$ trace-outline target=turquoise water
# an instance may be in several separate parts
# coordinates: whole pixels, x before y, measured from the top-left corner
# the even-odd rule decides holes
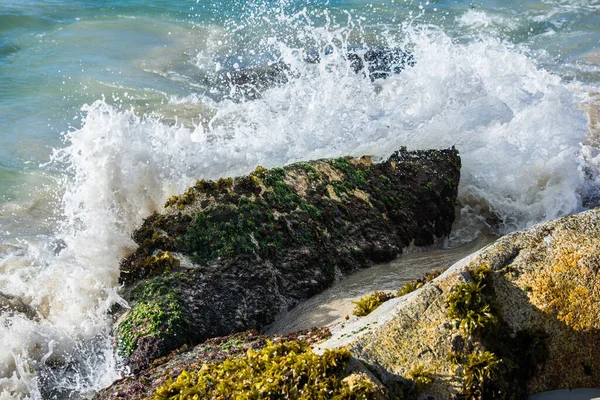
[[[600,77],[600,1],[341,1],[187,1],[7,0],[0,2],[0,292],[18,298],[37,312],[37,320],[5,312],[0,318],[0,398],[87,397],[125,372],[111,346],[109,308],[120,300],[118,284],[118,259],[132,249],[131,232],[144,218],[197,179],[247,173],[258,164],[271,167],[299,160],[350,154],[384,157],[399,147],[419,148],[457,146],[463,158],[457,224],[450,244],[469,241],[486,229],[500,234],[598,204]],[[348,49],[360,52],[372,47],[401,49],[412,54],[417,64],[382,81],[352,71],[346,56]],[[286,65],[285,80],[275,85],[233,85],[226,76],[251,68],[264,70],[277,61]],[[320,54],[320,63],[306,63],[306,54]]]

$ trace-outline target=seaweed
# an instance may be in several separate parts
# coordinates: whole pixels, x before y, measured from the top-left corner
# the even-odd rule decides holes
[[[184,370],[174,379],[169,379],[154,392],[154,400],[215,399],[235,398],[240,399],[278,399],[291,398],[300,400],[319,399],[372,399],[376,392],[374,384],[364,378],[351,386],[343,380],[351,355],[347,349],[327,350],[321,356],[312,352],[309,346],[295,341],[277,343],[270,342],[260,350],[248,350],[245,355],[238,357],[231,357],[221,362],[213,364],[204,364],[200,369],[189,372]]]
[[[376,291],[368,296],[366,296],[355,302],[352,303],[356,305],[353,311],[353,315],[360,316],[365,316],[369,314],[379,307],[383,303],[395,297],[394,295],[389,294],[382,291]]]

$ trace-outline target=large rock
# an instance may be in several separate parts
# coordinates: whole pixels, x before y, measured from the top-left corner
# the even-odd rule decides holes
[[[148,218],[133,236],[140,248],[121,263],[121,281],[125,286],[124,295],[133,307],[119,319],[115,331],[119,350],[135,371],[147,366],[151,361],[185,344],[195,344],[207,339],[249,329],[260,329],[273,321],[279,312],[328,287],[339,277],[378,262],[390,261],[410,245],[427,246],[449,233],[454,217],[454,204],[459,179],[460,159],[455,149],[441,151],[397,152],[385,162],[375,164],[368,158],[343,158],[302,163],[269,170],[259,167],[248,176],[199,182],[184,193],[169,200],[164,212]]]
[[[597,387],[600,377],[600,208],[567,217],[503,237],[488,247],[456,264],[435,280],[415,292],[389,301],[366,317],[347,323],[318,349],[347,347],[353,355],[374,370],[391,391],[409,398],[436,399],[466,398],[471,399],[524,399],[530,394],[558,389]]]

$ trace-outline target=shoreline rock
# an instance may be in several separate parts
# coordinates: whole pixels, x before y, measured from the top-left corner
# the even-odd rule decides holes
[[[326,331],[315,329],[309,335],[316,354],[339,349],[351,351],[353,371],[366,371],[362,378],[382,388],[380,394],[361,398],[446,399],[524,399],[533,394],[571,388],[595,388],[600,380],[600,238],[600,208],[562,218],[505,236],[456,263],[442,274],[411,293],[386,301],[367,316],[331,328],[332,335],[315,334]],[[163,359],[157,363],[174,362],[162,375],[152,375],[153,368],[126,379],[128,385],[116,384],[101,393],[96,399],[108,399],[111,393],[135,385],[147,396],[152,395],[157,385],[165,381],[165,374],[173,378],[177,375],[180,367],[201,368],[208,358],[196,355],[198,349]],[[222,343],[238,336],[234,335],[229,338],[215,340]],[[286,336],[307,335],[306,331]]]
[[[135,375],[126,376],[116,381],[109,387],[99,392],[94,398],[98,400],[103,399],[126,398],[130,400],[147,399],[156,389],[165,384],[168,379],[178,376],[183,370],[190,371],[201,368],[204,363],[219,363],[230,357],[239,356],[251,349],[259,349],[267,345],[267,340],[278,343],[293,340],[308,344],[313,344],[331,334],[324,328],[281,335],[262,335],[255,331],[249,331],[210,339],[191,349],[186,346],[174,351],[167,356],[156,359],[149,367]]]
[[[457,263],[432,282],[405,296],[388,301],[368,316],[336,330],[332,328],[333,336],[317,347],[317,352],[335,348],[348,348],[353,356],[367,365],[391,392],[409,398],[522,399],[531,394],[567,388],[594,388],[600,381],[600,295],[598,275],[600,268],[600,208],[538,225],[530,229],[508,235]],[[415,370],[431,378],[427,385],[418,388]]]
[[[375,164],[367,157],[358,159],[349,157],[293,164],[287,167],[268,170],[259,167],[248,176],[216,181],[200,181],[181,195],[170,198],[164,213],[151,215],[133,235],[140,247],[121,263],[121,282],[125,285],[124,296],[133,307],[118,319],[115,330],[118,348],[134,372],[143,369],[156,359],[185,344],[193,345],[210,338],[252,329],[260,329],[271,323],[280,312],[325,289],[341,276],[369,266],[373,263],[393,260],[409,245],[425,246],[450,233],[460,171],[460,159],[456,149],[409,152],[401,149],[384,162]]]

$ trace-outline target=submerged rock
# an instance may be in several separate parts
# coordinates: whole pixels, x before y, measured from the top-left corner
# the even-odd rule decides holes
[[[140,248],[121,263],[121,281],[125,286],[124,295],[133,307],[118,320],[115,330],[119,350],[135,371],[184,344],[196,344],[210,338],[251,329],[261,329],[273,321],[278,313],[327,288],[339,277],[378,262],[391,261],[408,245],[427,246],[449,233],[454,217],[454,208],[460,169],[460,159],[456,149],[437,151],[397,152],[384,162],[375,164],[368,158],[342,158],[299,163],[269,170],[259,167],[248,176],[199,182],[184,193],[169,200],[163,213],[150,216],[133,235]]]
[[[9,43],[0,43],[0,62],[5,61],[2,59],[7,59],[7,58],[20,50],[20,47],[15,43],[7,42]]]
[[[263,65],[240,67],[239,61],[236,57],[233,61],[224,61],[224,69],[216,74],[216,80],[228,88],[233,86],[245,96],[252,98],[259,96],[260,91],[278,85],[286,84],[294,74],[289,65],[282,61],[271,61]],[[372,80],[384,79],[394,74],[398,74],[408,66],[414,66],[416,62],[413,55],[400,49],[392,48],[375,47],[367,49],[349,49],[345,56],[351,70],[356,74],[364,74]],[[307,51],[302,58],[307,64],[316,64],[321,61],[322,55],[315,51]],[[228,68],[227,65],[235,65],[235,68]],[[326,51],[324,55],[329,55]]]
[[[371,369],[394,395],[422,399],[524,399],[530,394],[559,389],[597,387],[600,375],[600,208],[567,217],[503,237],[488,247],[456,264],[441,276],[412,293],[386,302],[366,317],[346,323],[344,327],[334,331],[333,337],[319,346],[320,350],[344,347]]]
[[[17,297],[0,292],[0,315],[4,314],[11,315],[19,314],[24,316],[29,319],[37,320],[39,317],[35,309],[30,306]]]

